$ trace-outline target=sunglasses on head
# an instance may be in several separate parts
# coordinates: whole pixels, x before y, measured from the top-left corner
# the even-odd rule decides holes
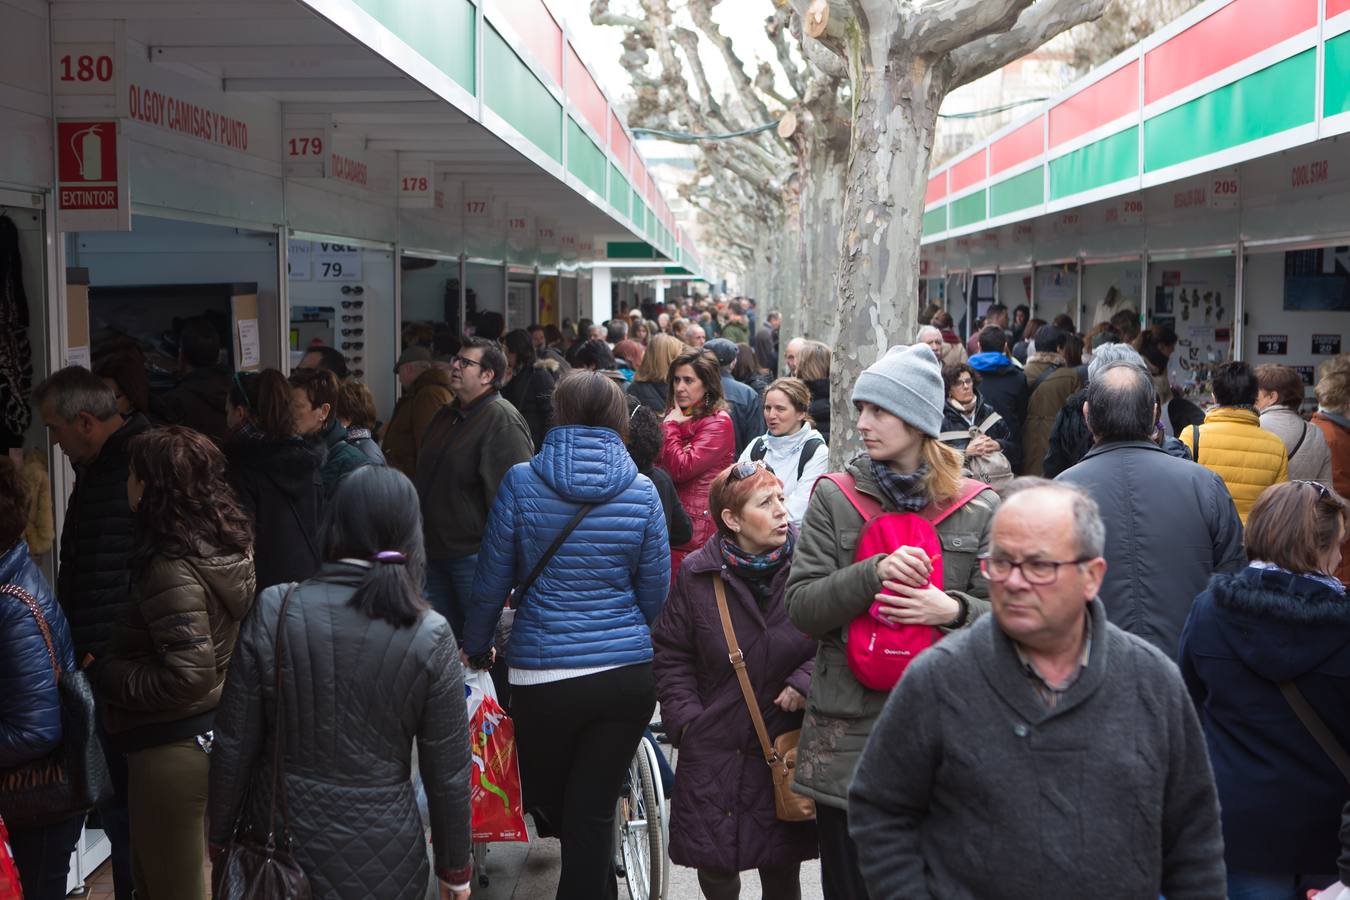
[[[744,460],[735,464],[732,468],[729,476],[728,481],[739,481],[750,477],[755,474],[758,470],[763,469],[771,474],[775,474],[771,466],[761,461]]]
[[[1318,491],[1318,500],[1326,499],[1331,495],[1331,491],[1326,486],[1321,483],[1316,481],[1296,479],[1291,483],[1310,485]]]

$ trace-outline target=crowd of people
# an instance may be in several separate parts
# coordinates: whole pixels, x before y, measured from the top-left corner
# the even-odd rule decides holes
[[[428,341],[409,328],[396,368],[402,394],[386,424],[339,352],[313,347],[293,371],[228,372],[206,326],[183,327],[181,384],[147,398],[124,360],[58,370],[34,391],[33,404],[77,474],[61,530],[55,589],[41,575],[35,482],[8,458],[0,467],[0,802],[65,741],[62,678],[83,678],[97,708],[96,750],[109,782],[94,811],[110,839],[117,900],[205,900],[207,860],[222,877],[244,839],[275,840],[321,898],[467,898],[472,874],[465,670],[489,671],[514,721],[525,807],[539,835],[561,840],[558,898],[617,898],[613,816],[629,763],[656,715],[679,756],[670,791],[670,860],[693,869],[710,900],[741,896],[740,873],[757,869],[765,897],[799,898],[802,863],[818,858],[825,898],[1098,896],[1286,900],[1350,883],[1350,569],[1350,355],[1323,366],[1310,419],[1297,371],[1232,361],[1215,368],[1206,412],[1169,383],[1176,334],[1121,315],[1080,337],[1065,316],[1048,323],[995,304],[967,342],[940,308],[847,386],[861,452],[831,467],[830,347],[779,331],[781,317],[741,298],[621,311],[615,319]],[[7,823],[28,900],[63,897],[70,854],[89,809],[73,806],[43,820]]]

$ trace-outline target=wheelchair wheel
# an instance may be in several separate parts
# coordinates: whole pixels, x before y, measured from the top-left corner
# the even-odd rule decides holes
[[[616,823],[619,834],[622,868],[632,900],[664,900],[668,889],[669,867],[666,854],[668,839],[664,800],[653,748],[645,738],[640,743],[630,767],[629,784],[618,804]]]

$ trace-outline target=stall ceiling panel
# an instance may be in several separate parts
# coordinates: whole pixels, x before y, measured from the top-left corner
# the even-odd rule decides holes
[[[471,93],[477,92],[474,75],[476,9],[469,0],[354,0],[359,6],[438,68]]]
[[[979,222],[987,217],[986,202],[986,194],[985,190],[980,190],[954,201],[950,205],[950,227],[954,229],[959,228]]]
[[[991,144],[990,174],[995,175],[1034,158],[1043,153],[1045,149],[1044,116],[1038,117]]]
[[[943,205],[927,212],[923,217],[923,232],[926,234],[934,234],[947,230],[947,205]]]
[[[485,80],[483,99],[485,103],[542,151],[560,162],[562,158],[562,108],[552,94],[511,49],[496,30],[488,26],[484,38],[484,70],[492,73],[492,77]]]
[[[1326,6],[1325,15],[1327,19],[1350,10],[1350,0],[1326,0]]]
[[[1044,170],[1039,166],[1021,174],[993,184],[990,186],[989,214],[991,218],[1009,214],[1042,203],[1044,199]]]
[[[1318,25],[1318,0],[1236,0],[1145,54],[1146,105],[1158,100]]]
[[[553,80],[555,84],[562,85],[562,58],[563,32],[542,0],[496,0],[494,6],[504,12],[511,26],[518,34],[531,54]]]
[[[618,166],[610,162],[610,179],[608,189],[608,201],[622,215],[628,218],[630,210],[631,191],[628,183]]]
[[[568,61],[567,96],[603,140],[608,112],[608,106],[605,96],[573,48],[569,45],[567,49]]]
[[[603,198],[606,192],[606,172],[607,160],[605,154],[591,139],[582,128],[569,115],[568,120],[568,170],[599,196]]]
[[[611,112],[610,116],[611,120],[609,136],[610,148],[621,164],[626,165],[631,151],[631,141],[624,129],[617,115]]]
[[[1308,50],[1148,120],[1145,124],[1145,171],[1151,171],[1227,149],[1311,122],[1315,120],[1316,50]]]
[[[947,193],[947,173],[944,171],[929,178],[925,198],[925,205],[930,204],[945,197]]]
[[[1049,113],[1049,144],[1053,148],[1138,111],[1139,106],[1138,62],[1133,61],[1053,107]]]

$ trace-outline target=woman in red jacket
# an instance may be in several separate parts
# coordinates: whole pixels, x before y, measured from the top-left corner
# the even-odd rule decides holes
[[[671,569],[673,578],[685,556],[702,546],[716,529],[708,509],[709,488],[717,474],[735,462],[735,428],[723,402],[719,363],[712,353],[693,349],[677,357],[671,364],[668,378],[670,411],[665,416],[663,445],[659,465],[669,473],[675,483],[679,498],[693,525],[693,537],[688,543],[672,547]]]

